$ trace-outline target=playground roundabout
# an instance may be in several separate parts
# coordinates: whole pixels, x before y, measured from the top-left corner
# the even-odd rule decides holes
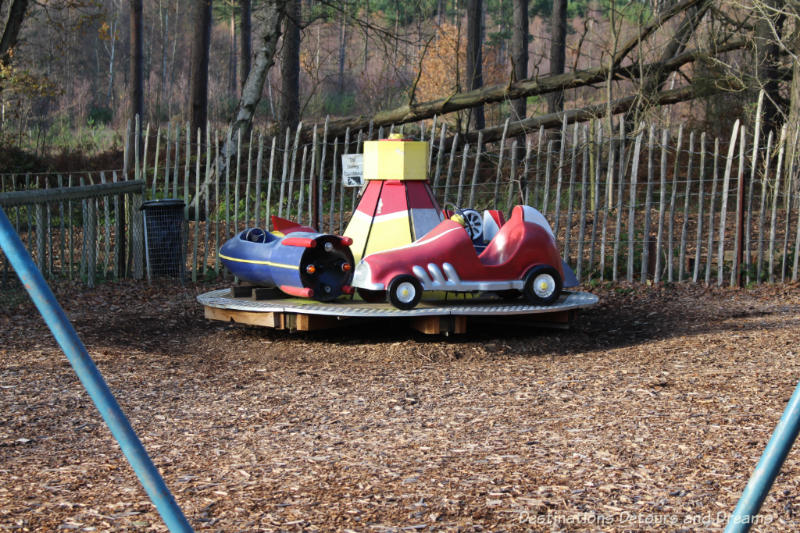
[[[198,531],[705,531],[725,524],[800,375],[800,292],[796,286],[767,286],[745,291],[680,285],[585,287],[600,297],[599,304],[581,310],[570,331],[523,327],[495,322],[478,323],[461,336],[422,336],[392,318],[319,331],[294,332],[207,320],[197,297],[229,286],[119,282],[88,291],[78,285],[56,287],[56,294],[189,520]],[[0,528],[15,531],[163,531],[164,527],[110,434],[34,308],[21,298],[0,303]],[[793,450],[765,503],[758,532],[800,530],[800,456]]]
[[[447,293],[436,293],[432,296],[427,296],[415,309],[401,310],[388,303],[368,303],[358,299],[344,297],[332,302],[320,302],[306,299],[292,298],[254,299],[255,291],[241,291],[247,287],[220,289],[202,294],[196,299],[204,308],[206,318],[281,329],[310,330],[331,328],[355,320],[386,319],[391,320],[406,319],[410,326],[424,333],[462,334],[467,332],[467,318],[489,317],[494,318],[510,317],[527,318],[527,325],[546,325],[565,328],[573,321],[575,311],[597,305],[599,298],[594,294],[578,291],[566,292],[552,305],[532,305],[520,298],[510,300],[491,295],[478,295],[465,298],[463,294],[454,296]],[[246,296],[236,298],[236,289]]]

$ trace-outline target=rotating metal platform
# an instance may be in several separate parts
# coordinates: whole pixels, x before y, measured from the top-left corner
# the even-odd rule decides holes
[[[357,298],[343,297],[328,303],[292,297],[260,300],[249,297],[232,297],[232,289],[220,289],[197,296],[197,300],[205,309],[205,316],[209,319],[270,327],[278,329],[308,330],[328,328],[351,323],[351,319],[371,319],[396,318],[409,319],[410,325],[423,333],[465,333],[468,317],[518,317],[529,315],[531,325],[568,326],[578,309],[590,307],[598,303],[598,296],[585,292],[564,292],[557,302],[549,306],[530,305],[522,298],[514,300],[503,300],[493,295],[476,295],[457,293],[427,293],[418,306],[410,310],[400,310],[388,303],[367,303]]]

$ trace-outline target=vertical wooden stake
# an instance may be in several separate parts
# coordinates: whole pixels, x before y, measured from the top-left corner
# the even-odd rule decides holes
[[[709,228],[707,250],[707,256],[705,276],[705,283],[709,285],[713,262],[714,224],[714,218],[717,189],[719,178],[719,139],[715,138],[714,144],[712,188],[710,200],[709,213]]]
[[[697,283],[699,279],[700,267],[702,259],[702,244],[704,195],[705,187],[704,181],[706,169],[705,159],[706,155],[706,133],[702,131],[700,143],[700,164],[698,191],[698,203],[697,226],[695,244],[695,262],[692,277],[693,282]],[[691,155],[691,147],[690,149],[690,157]]]
[[[475,156],[473,173],[470,190],[470,195],[468,205],[473,206],[475,205],[475,199],[477,184],[479,176],[480,164],[483,141],[483,131],[479,131],[476,149],[476,156]]]
[[[757,243],[758,247],[756,272],[757,282],[762,284],[763,280],[762,274],[763,272],[764,248],[764,230],[765,216],[767,192],[767,188],[769,180],[769,166],[771,158],[771,153],[773,138],[773,131],[770,131],[768,135],[765,155],[764,160],[764,168],[761,179],[762,188],[761,189],[761,194],[758,226],[758,239]]]
[[[233,208],[234,212],[233,223],[233,231],[227,237],[229,238],[238,233],[240,220],[239,213],[240,198],[241,168],[242,138],[242,129],[237,129],[236,156],[236,169],[234,189],[234,204]]]
[[[768,264],[769,266],[768,279],[770,283],[774,283],[775,279],[774,274],[774,253],[776,233],[777,211],[780,190],[787,130],[786,132],[786,125],[784,125],[781,130],[778,148],[778,159],[776,169],[776,177],[773,192],[770,231],[770,238],[768,252]]]
[[[682,123],[679,128],[673,168],[672,190],[670,200],[668,230],[667,277],[668,282],[674,281],[674,234],[675,216],[676,198],[679,185],[678,175],[680,170],[679,167],[682,145],[683,125]],[[687,207],[684,211],[684,223],[688,214],[688,206],[690,190],[689,179],[690,170],[687,170],[687,184],[685,188],[685,205]],[[683,267],[679,265],[679,271],[678,282],[682,277]],[[691,148],[688,159],[689,169],[691,165]],[[690,137],[694,134],[690,132]]]
[[[570,171],[568,195],[568,199],[567,214],[565,222],[565,230],[563,259],[569,263],[573,213],[574,195],[574,189],[577,167],[577,153],[579,125],[577,122],[573,124],[573,134],[570,159]],[[559,235],[556,232],[556,237]]]
[[[730,177],[737,139],[739,132],[739,119],[735,122],[728,149],[728,153],[723,181],[722,206],[721,205],[719,232],[717,284],[721,286],[723,281],[725,236],[726,226],[727,205],[730,186]]]
[[[270,220],[271,222],[272,206],[272,195],[273,185],[274,165],[276,157],[276,147],[277,137],[273,137],[271,143],[269,164],[267,182],[267,187],[266,206],[264,225],[265,229],[269,230]]]
[[[655,268],[653,274],[654,281],[657,285],[661,279],[661,262],[666,203],[667,187],[667,153],[668,131],[666,128],[662,131],[661,150],[660,179],[660,195],[656,245],[655,252]]]
[[[506,119],[501,139],[496,177],[494,187],[493,201],[492,204],[494,209],[498,209],[498,200],[499,186],[502,174],[503,161],[505,149],[505,144],[508,128],[510,121],[510,117]]]
[[[560,213],[561,208],[560,203],[563,178],[564,157],[565,153],[567,128],[567,116],[564,114],[560,136],[559,156],[556,189],[556,203],[554,207],[554,235],[558,236]]]
[[[447,205],[453,171],[455,159],[456,156],[459,138],[459,134],[460,133],[456,132],[453,138],[447,173],[445,183],[442,203]]]
[[[687,174],[685,190],[684,206],[681,233],[680,249],[679,254],[678,277],[678,281],[682,281],[684,277],[686,258],[687,242],[688,226],[690,215],[690,202],[692,186],[693,156],[695,133],[690,131],[687,162]],[[698,217],[698,225],[702,220]]]
[[[468,160],[470,143],[466,143],[463,150],[461,170],[459,176],[458,188],[457,195],[456,205],[461,206],[462,204],[464,183],[466,172]]]
[[[617,194],[617,204],[615,226],[614,248],[613,253],[612,281],[617,282],[619,275],[619,255],[621,243],[622,214],[623,210],[624,181],[626,164],[625,163],[626,158],[625,147],[625,135],[624,119],[620,118],[619,130],[620,140],[618,165]]]
[[[576,276],[579,283],[583,277],[583,271],[582,267],[583,263],[584,245],[587,203],[588,183],[589,142],[588,130],[584,126],[583,135],[583,159],[581,189],[580,215],[576,264]],[[549,155],[552,141],[548,142],[548,164],[549,162]]]
[[[285,196],[286,185],[288,170],[290,134],[289,128],[286,129],[285,140],[282,163],[282,172],[279,195],[278,210],[278,216],[283,218],[283,208]]]
[[[650,126],[648,141],[648,153],[647,168],[648,174],[645,201],[644,224],[642,250],[641,280],[644,284],[648,277],[650,254],[649,253],[651,222],[651,209],[654,177],[653,160],[653,152],[655,140],[655,126]]]
[[[741,268],[743,256],[744,203],[744,165],[746,142],[746,134],[745,125],[741,126],[739,145],[740,146],[739,155],[739,167],[737,177],[737,205],[735,231],[734,264],[731,272],[730,287],[736,286],[743,287],[743,278],[741,275]]]
[[[634,274],[634,249],[635,227],[636,188],[637,184],[641,143],[644,131],[642,129],[636,137],[632,162],[629,206],[628,219],[628,251],[626,277],[628,282],[632,282]]]
[[[437,191],[439,183],[442,166],[442,156],[445,149],[445,139],[447,124],[442,122],[440,138],[438,147],[436,169],[435,176],[433,182],[432,188],[434,196],[437,197]]]
[[[256,166],[255,188],[254,209],[254,227],[260,227],[261,209],[261,198],[262,194],[261,185],[262,178],[263,142],[263,136],[262,132],[259,132],[258,139],[258,146]]]

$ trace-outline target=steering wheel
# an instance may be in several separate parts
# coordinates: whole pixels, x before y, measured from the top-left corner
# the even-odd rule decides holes
[[[445,204],[445,209],[450,208],[462,217],[465,223],[464,228],[471,240],[476,241],[482,237],[483,223],[482,216],[477,210],[468,208],[462,208],[452,203]]]
[[[266,232],[259,228],[250,228],[244,232],[243,236],[243,240],[244,240],[256,243],[264,243],[266,240]]]

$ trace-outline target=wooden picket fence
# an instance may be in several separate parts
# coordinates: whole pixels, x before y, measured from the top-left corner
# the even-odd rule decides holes
[[[313,225],[326,232],[342,233],[357,202],[358,189],[345,187],[341,175],[341,155],[361,152],[365,140],[383,138],[396,130],[411,138],[429,141],[428,177],[439,204],[505,210],[521,203],[536,206],[551,222],[564,256],[582,282],[611,281],[671,282],[684,281],[721,284],[751,283],[797,281],[800,246],[797,131],[761,134],[758,122],[751,133],[737,122],[728,138],[713,138],[706,134],[616,122],[609,131],[608,121],[566,125],[558,132],[533,131],[523,137],[484,143],[480,132],[471,144],[458,133],[449,136],[447,123],[436,118],[429,122],[395,128],[348,132],[341,138],[329,138],[327,124],[303,127],[272,138],[255,131],[247,140],[209,129],[205,138],[181,125],[143,131],[143,147],[125,148],[135,150],[134,168],[115,171],[61,175],[34,174],[1,176],[0,201],[46,275],[56,278],[80,277],[92,286],[97,278],[146,277],[148,271],[142,264],[144,238],[139,205],[148,199],[177,198],[185,201],[185,273],[192,281],[222,275],[216,252],[224,241],[248,226],[266,226],[271,214]],[[8,197],[18,191],[50,190],[57,194],[75,186],[127,179],[142,187],[138,192],[96,189],[84,198],[54,196],[9,204]],[[225,145],[236,147],[226,164],[213,167]],[[2,258],[2,280],[9,278],[7,262]]]

